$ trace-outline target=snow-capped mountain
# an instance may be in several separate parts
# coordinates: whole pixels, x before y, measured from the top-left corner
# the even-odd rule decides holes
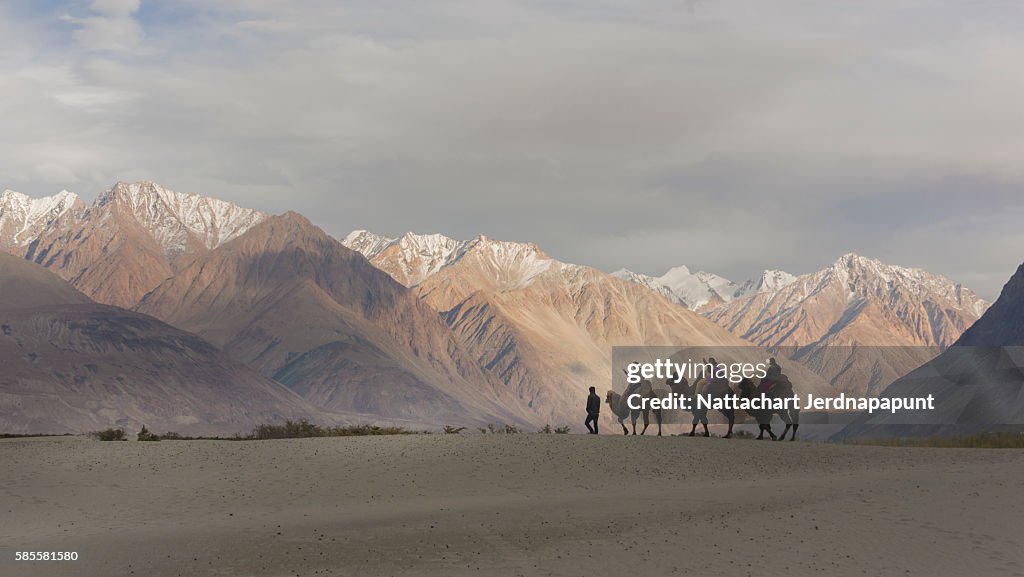
[[[674,302],[694,311],[706,311],[736,299],[754,294],[777,291],[794,281],[797,277],[784,271],[776,270],[765,270],[759,278],[746,281],[741,285],[718,275],[702,271],[692,272],[685,266],[676,266],[658,278],[624,269],[611,273],[615,277],[645,286],[665,296]]]
[[[817,367],[834,377],[833,384],[851,392],[876,394],[892,380],[925,362],[953,343],[988,308],[988,303],[966,288],[946,278],[919,269],[890,265],[851,253],[843,256],[825,269],[792,279],[781,276],[785,283],[775,290],[768,289],[740,298],[706,312],[707,316],[735,334],[762,346],[800,348],[795,356],[804,360],[816,359]],[[876,347],[877,356],[867,355],[865,347]]]
[[[147,292],[198,256],[237,237],[266,218],[264,213],[200,195],[175,192],[152,182],[119,183],[99,195],[93,204],[71,221],[41,227],[25,245],[23,256],[47,267],[98,302],[130,308]],[[71,197],[64,195],[64,202],[74,204]]]
[[[349,234],[346,238],[341,241],[343,245],[350,249],[363,254],[367,259],[371,259],[398,239],[380,235],[364,230],[355,230]]]
[[[611,348],[620,345],[704,345],[749,346],[747,342],[669,299],[665,292],[619,278],[590,267],[557,261],[533,243],[501,241],[482,236],[464,242],[437,235],[409,236],[388,242],[381,250],[381,236],[359,231],[346,238],[345,244],[370,256],[371,263],[413,287],[414,292],[442,316],[479,365],[498,376],[539,422],[564,422],[578,410],[578,399],[590,385],[606,382],[611,371]],[[828,385],[808,377],[799,384],[818,392]],[[715,281],[708,275],[703,282]]]
[[[445,266],[450,264],[462,256],[474,241],[459,241],[440,234],[421,234],[408,233],[383,245],[383,236],[376,242],[368,242],[372,237],[364,235],[360,237],[367,246],[362,251],[353,246],[348,247],[360,252],[405,286],[411,287],[419,284]]]
[[[40,198],[33,198],[15,191],[5,190],[0,195],[0,250],[11,250],[26,246],[36,239],[46,230],[64,226],[79,220],[86,206],[74,193],[64,190],[54,195]]]
[[[624,269],[614,272],[612,276],[646,286],[664,295],[671,300],[691,310],[702,310],[731,301],[737,294],[739,288],[734,282],[715,274],[702,271],[692,272],[685,266],[676,266],[660,277],[645,275]]]
[[[761,293],[767,293],[777,291],[787,286],[796,280],[797,276],[781,270],[768,269],[763,272],[761,278],[748,280],[733,293],[733,298],[740,298],[751,295]]]
[[[439,315],[412,292],[295,212],[268,218],[232,242],[205,253],[148,293],[135,309],[202,336],[269,377],[288,386],[314,404],[330,410],[433,423],[530,423],[501,381],[474,362]]]
[[[505,290],[522,287],[550,266],[552,259],[541,251],[535,244],[494,240],[482,235],[468,241],[458,240],[439,234],[420,234],[408,233],[399,238],[395,239],[360,230],[350,234],[341,242],[347,247],[363,254],[376,266],[407,287],[415,287],[443,269],[467,256],[475,260],[479,270],[487,270],[489,275],[493,276],[493,290]]]
[[[190,242],[195,240],[207,249],[212,249],[242,234],[266,218],[265,214],[255,210],[240,207],[232,203],[196,194],[176,192],[155,183],[146,181],[134,183],[119,183],[100,194],[93,205],[86,212],[85,218],[107,218],[111,211],[106,209],[115,207],[125,211],[147,231],[169,256],[175,256],[186,251]]]

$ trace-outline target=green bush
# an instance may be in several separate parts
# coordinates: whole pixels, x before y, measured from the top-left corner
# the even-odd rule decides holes
[[[161,437],[157,435],[152,433],[143,425],[141,429],[137,435],[137,441],[157,441],[161,440]]]
[[[387,435],[412,434],[412,432],[400,427],[383,427],[375,425],[356,425],[332,427],[321,427],[304,419],[299,421],[287,421],[281,425],[275,425],[265,424],[257,426],[247,438],[256,440],[275,439],[327,437]]]
[[[128,439],[124,430],[119,428],[115,430],[114,428],[103,430],[90,433],[89,436],[101,441],[124,441]]]

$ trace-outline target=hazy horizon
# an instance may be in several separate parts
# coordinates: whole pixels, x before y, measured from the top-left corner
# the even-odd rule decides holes
[[[67,188],[89,201],[116,181],[152,180],[178,191],[200,193],[276,214],[295,209],[339,239],[355,228],[395,236],[408,231],[535,242],[555,258],[611,271],[624,267],[655,276],[679,264],[742,281],[769,267],[800,274],[820,269],[847,251],[944,275],[992,301],[1021,261],[1024,172],[1017,161],[1024,148],[1024,118],[1017,112],[1024,93],[1024,5],[950,2],[826,4],[807,2],[531,2],[311,2],[300,7],[271,2],[161,3],[120,0],[69,2],[16,0],[0,7],[0,28],[9,48],[0,56],[6,136],[0,147],[0,186],[38,197]]]

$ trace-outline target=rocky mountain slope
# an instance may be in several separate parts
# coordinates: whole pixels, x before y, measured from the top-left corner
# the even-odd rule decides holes
[[[329,424],[337,418],[314,408],[283,386],[252,371],[202,339],[144,315],[94,302],[46,269],[12,255],[0,254],[0,405],[0,431],[23,433],[85,432],[110,427],[123,427],[133,432],[144,425],[157,432],[174,431],[199,434],[229,434],[248,431],[253,425],[305,417]]]
[[[413,287],[418,296],[439,312],[479,364],[496,374],[529,407],[554,423],[578,417],[580,401],[591,384],[606,390],[612,374],[612,346],[698,346],[751,347],[748,343],[645,286],[616,278],[593,268],[559,262],[533,244],[501,241],[481,237],[468,241],[439,238],[434,247],[461,246],[454,257],[396,251],[367,250],[372,262],[383,270],[423,270],[421,262],[434,263],[443,259],[446,263]],[[823,384],[794,365],[795,380],[806,390],[822,392]],[[349,236],[351,246],[380,246],[374,242],[355,243]]]
[[[25,248],[45,232],[66,229],[78,222],[85,210],[85,204],[73,193],[64,191],[52,196],[35,199],[15,191],[5,190],[0,195],[0,250],[17,253],[23,252]]]
[[[199,334],[266,375],[284,383],[311,402],[324,408],[436,423],[527,423],[535,420],[506,392],[506,388],[474,362],[439,316],[402,285],[295,213],[266,219],[241,236],[201,256],[160,285],[142,300],[137,309]]]
[[[968,434],[996,430],[1021,430],[1024,426],[1024,301],[1024,263],[1004,286],[998,299],[952,346],[933,360],[888,386],[880,396],[905,398],[933,395],[935,410],[904,413],[865,415],[856,423],[847,427],[836,436],[837,441],[855,438]]]
[[[884,264],[876,260],[848,253],[823,270],[798,277],[777,290],[770,290],[738,299],[707,312],[708,317],[739,336],[766,347],[781,347],[787,354],[822,372],[840,389],[857,394],[877,394],[893,380],[926,362],[950,345],[986,310],[987,303],[968,289],[945,278],[922,270]]]
[[[1024,264],[1022,264],[1004,286],[999,297],[978,321],[972,324],[960,337],[956,342],[956,346],[1024,346]]]
[[[92,205],[82,211],[80,200],[67,195],[33,201],[36,205],[53,207],[45,214],[52,216],[30,219],[21,232],[12,232],[17,226],[0,219],[0,243],[15,247],[14,252],[49,268],[96,301],[123,307],[133,307],[145,293],[202,254],[238,236],[267,216],[257,211],[243,208],[230,203],[198,195],[175,192],[152,182],[119,183],[100,194]]]

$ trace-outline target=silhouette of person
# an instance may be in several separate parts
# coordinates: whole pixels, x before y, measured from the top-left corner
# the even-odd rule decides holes
[[[601,405],[601,399],[596,393],[596,388],[592,385],[589,389],[586,408],[587,410],[587,416],[585,424],[590,434],[598,434],[598,421]]]
[[[766,376],[761,381],[756,392],[767,394],[773,389],[775,384],[780,378],[783,370],[774,357],[770,357],[768,366],[766,372]]]

